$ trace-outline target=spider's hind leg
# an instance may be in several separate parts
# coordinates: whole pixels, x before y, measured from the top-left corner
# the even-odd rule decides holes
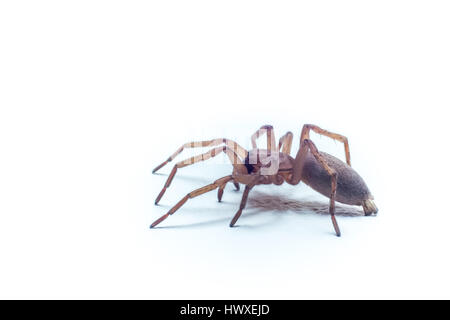
[[[341,141],[344,145],[345,154],[346,158],[346,161],[349,166],[351,166],[350,153],[349,145],[347,137],[323,129],[315,125],[309,124],[305,124],[303,127],[301,135],[300,143],[302,143],[304,139],[309,139],[309,134],[311,130],[320,135],[326,136],[334,140]]]
[[[337,236],[339,237],[341,234],[337,221],[335,217],[335,205],[336,197],[337,181],[338,177],[336,171],[330,167],[326,160],[319,152],[317,148],[313,142],[309,139],[305,139],[301,141],[301,145],[294,162],[292,178],[290,183],[295,185],[299,183],[302,179],[305,161],[308,154],[310,152],[325,170],[330,177],[331,181],[331,191],[330,196],[329,211],[331,218],[333,226]]]

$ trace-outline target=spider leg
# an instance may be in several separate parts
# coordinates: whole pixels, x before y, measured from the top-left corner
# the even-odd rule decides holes
[[[256,141],[261,135],[266,134],[267,136],[267,150],[270,151],[277,151],[276,149],[275,138],[273,130],[273,127],[270,125],[264,125],[251,136],[252,145],[253,149],[257,149],[257,146]]]
[[[189,193],[184,197],[164,215],[151,224],[150,228],[153,228],[164,220],[170,215],[171,215],[177,211],[181,206],[187,202],[187,200],[208,192],[213,190],[219,187],[223,184],[225,184],[229,181],[233,179],[231,175],[230,176],[226,176],[217,180],[211,184],[205,186],[201,188],[195,190]]]
[[[226,183],[224,184],[219,187],[217,197],[218,195],[218,202],[221,202],[225,186],[226,186]],[[234,181],[233,182],[233,183],[236,189],[236,191],[238,191],[240,190],[240,186],[238,182]]]
[[[304,141],[302,140],[309,139],[309,134],[311,130],[318,134],[326,136],[332,139],[337,140],[343,143],[345,151],[346,159],[347,164],[351,166],[350,155],[349,145],[347,137],[346,137],[342,135],[330,132],[319,127],[315,125],[309,124],[305,124],[302,130],[300,142]]]
[[[331,177],[331,189],[329,211],[334,229],[338,238],[341,234],[338,224],[335,217],[335,205],[337,182],[337,174],[335,170],[329,166],[327,162],[323,156],[319,152],[317,148],[313,142],[308,139],[304,139],[301,143],[300,149],[297,154],[293,168],[292,179],[290,183],[295,185],[295,184],[299,183],[303,174],[303,170],[305,161],[308,151],[311,152],[316,159]]]
[[[287,132],[285,135],[280,138],[278,147],[278,151],[281,151],[282,153],[290,155],[292,144],[293,135],[292,132]]]
[[[233,227],[241,215],[244,208],[245,208],[250,190],[252,189],[253,185],[246,185],[241,201],[239,209],[235,215],[230,223],[230,227]]]
[[[279,168],[279,150],[275,142],[275,137],[273,127],[270,125],[264,125],[251,136],[253,150],[258,150],[258,153],[249,153],[249,163],[254,164],[258,163],[258,156],[260,160],[261,158],[261,163],[263,163],[263,167],[261,169],[261,174],[266,175],[275,175]],[[267,138],[267,149],[258,149],[256,143],[256,139],[260,137],[262,134],[266,134]]]
[[[180,168],[191,165],[198,162],[204,161],[216,156],[222,152],[226,153],[230,160],[233,166],[236,171],[242,173],[246,173],[247,170],[241,159],[239,157],[232,149],[226,146],[220,146],[222,147],[217,147],[207,152],[190,158],[179,162],[175,164],[164,186],[155,201],[155,204],[158,204],[164,194],[166,190],[170,185],[176,173],[178,168]]]
[[[224,144],[230,148],[244,160],[247,155],[247,151],[237,143],[231,140],[224,138],[220,138],[218,139],[214,139],[210,140],[193,142],[189,142],[184,144],[179,148],[165,161],[153,169],[152,173],[156,172],[163,167],[169,162],[170,162],[186,148],[209,147],[217,146],[223,144]]]

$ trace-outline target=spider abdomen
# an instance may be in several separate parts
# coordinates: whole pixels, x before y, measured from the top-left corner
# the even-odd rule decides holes
[[[337,158],[324,152],[320,152],[327,162],[328,165],[336,171],[337,175],[336,201],[346,204],[353,205],[362,205],[367,200],[373,199],[373,198],[366,184],[359,174],[351,167]],[[302,181],[318,192],[325,196],[330,197],[331,193],[331,177],[311,153],[309,153],[306,158],[302,174]]]

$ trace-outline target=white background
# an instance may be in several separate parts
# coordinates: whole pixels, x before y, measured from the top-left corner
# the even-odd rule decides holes
[[[387,1],[56,1],[5,1],[0,4],[0,298],[445,298],[450,298],[448,127],[450,95],[450,5],[445,1]],[[238,207],[241,194],[227,186],[223,203],[217,203],[215,191],[192,200],[152,231],[148,226],[187,193],[231,172],[223,157],[180,170],[159,206],[152,204],[174,163],[152,176],[151,170],[184,142],[226,136],[250,148],[250,135],[263,124],[273,124],[279,137],[290,129],[295,135],[292,152],[296,153],[302,124],[313,123],[348,136],[354,168],[365,178],[380,210],[377,217],[338,217],[343,236],[335,238],[329,217],[304,210],[249,207],[238,222],[239,227],[231,229],[227,226]],[[283,186],[255,187],[249,201],[270,197],[275,201],[317,201],[317,207],[327,206],[327,200],[304,186]],[[320,149],[343,157],[342,146],[313,135]],[[178,159],[182,160],[193,153],[185,152]]]

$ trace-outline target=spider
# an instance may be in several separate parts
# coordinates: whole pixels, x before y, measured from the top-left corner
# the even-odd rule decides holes
[[[335,217],[335,202],[353,205],[363,206],[365,215],[375,214],[378,210],[373,200],[374,199],[364,181],[351,166],[348,139],[340,134],[333,133],[311,124],[305,124],[301,132],[300,146],[295,158],[290,155],[293,136],[292,132],[288,132],[280,138],[278,145],[276,145],[273,127],[269,125],[264,125],[251,136],[253,150],[248,151],[232,140],[223,138],[184,144],[171,156],[152,171],[154,173],[171,161],[186,148],[205,147],[216,147],[207,152],[179,162],[175,164],[164,186],[156,199],[155,204],[159,202],[172,181],[178,169],[216,156],[222,152],[227,155],[233,166],[232,174],[221,178],[208,185],[190,192],[184,197],[164,215],[155,221],[150,227],[153,228],[178,210],[187,200],[208,192],[218,189],[218,201],[221,201],[224,189],[228,182],[232,182],[239,191],[239,184],[244,184],[245,188],[239,208],[230,223],[230,227],[234,226],[245,208],[250,190],[255,186],[261,184],[271,184],[280,185],[284,182],[293,185],[297,185],[302,181],[316,191],[329,198],[329,211],[334,229],[337,236],[342,235]],[[310,139],[310,130],[318,134],[325,136],[343,143],[345,151],[346,163],[331,155],[320,151]],[[257,139],[264,134],[267,138],[267,149],[258,149],[256,143]]]

